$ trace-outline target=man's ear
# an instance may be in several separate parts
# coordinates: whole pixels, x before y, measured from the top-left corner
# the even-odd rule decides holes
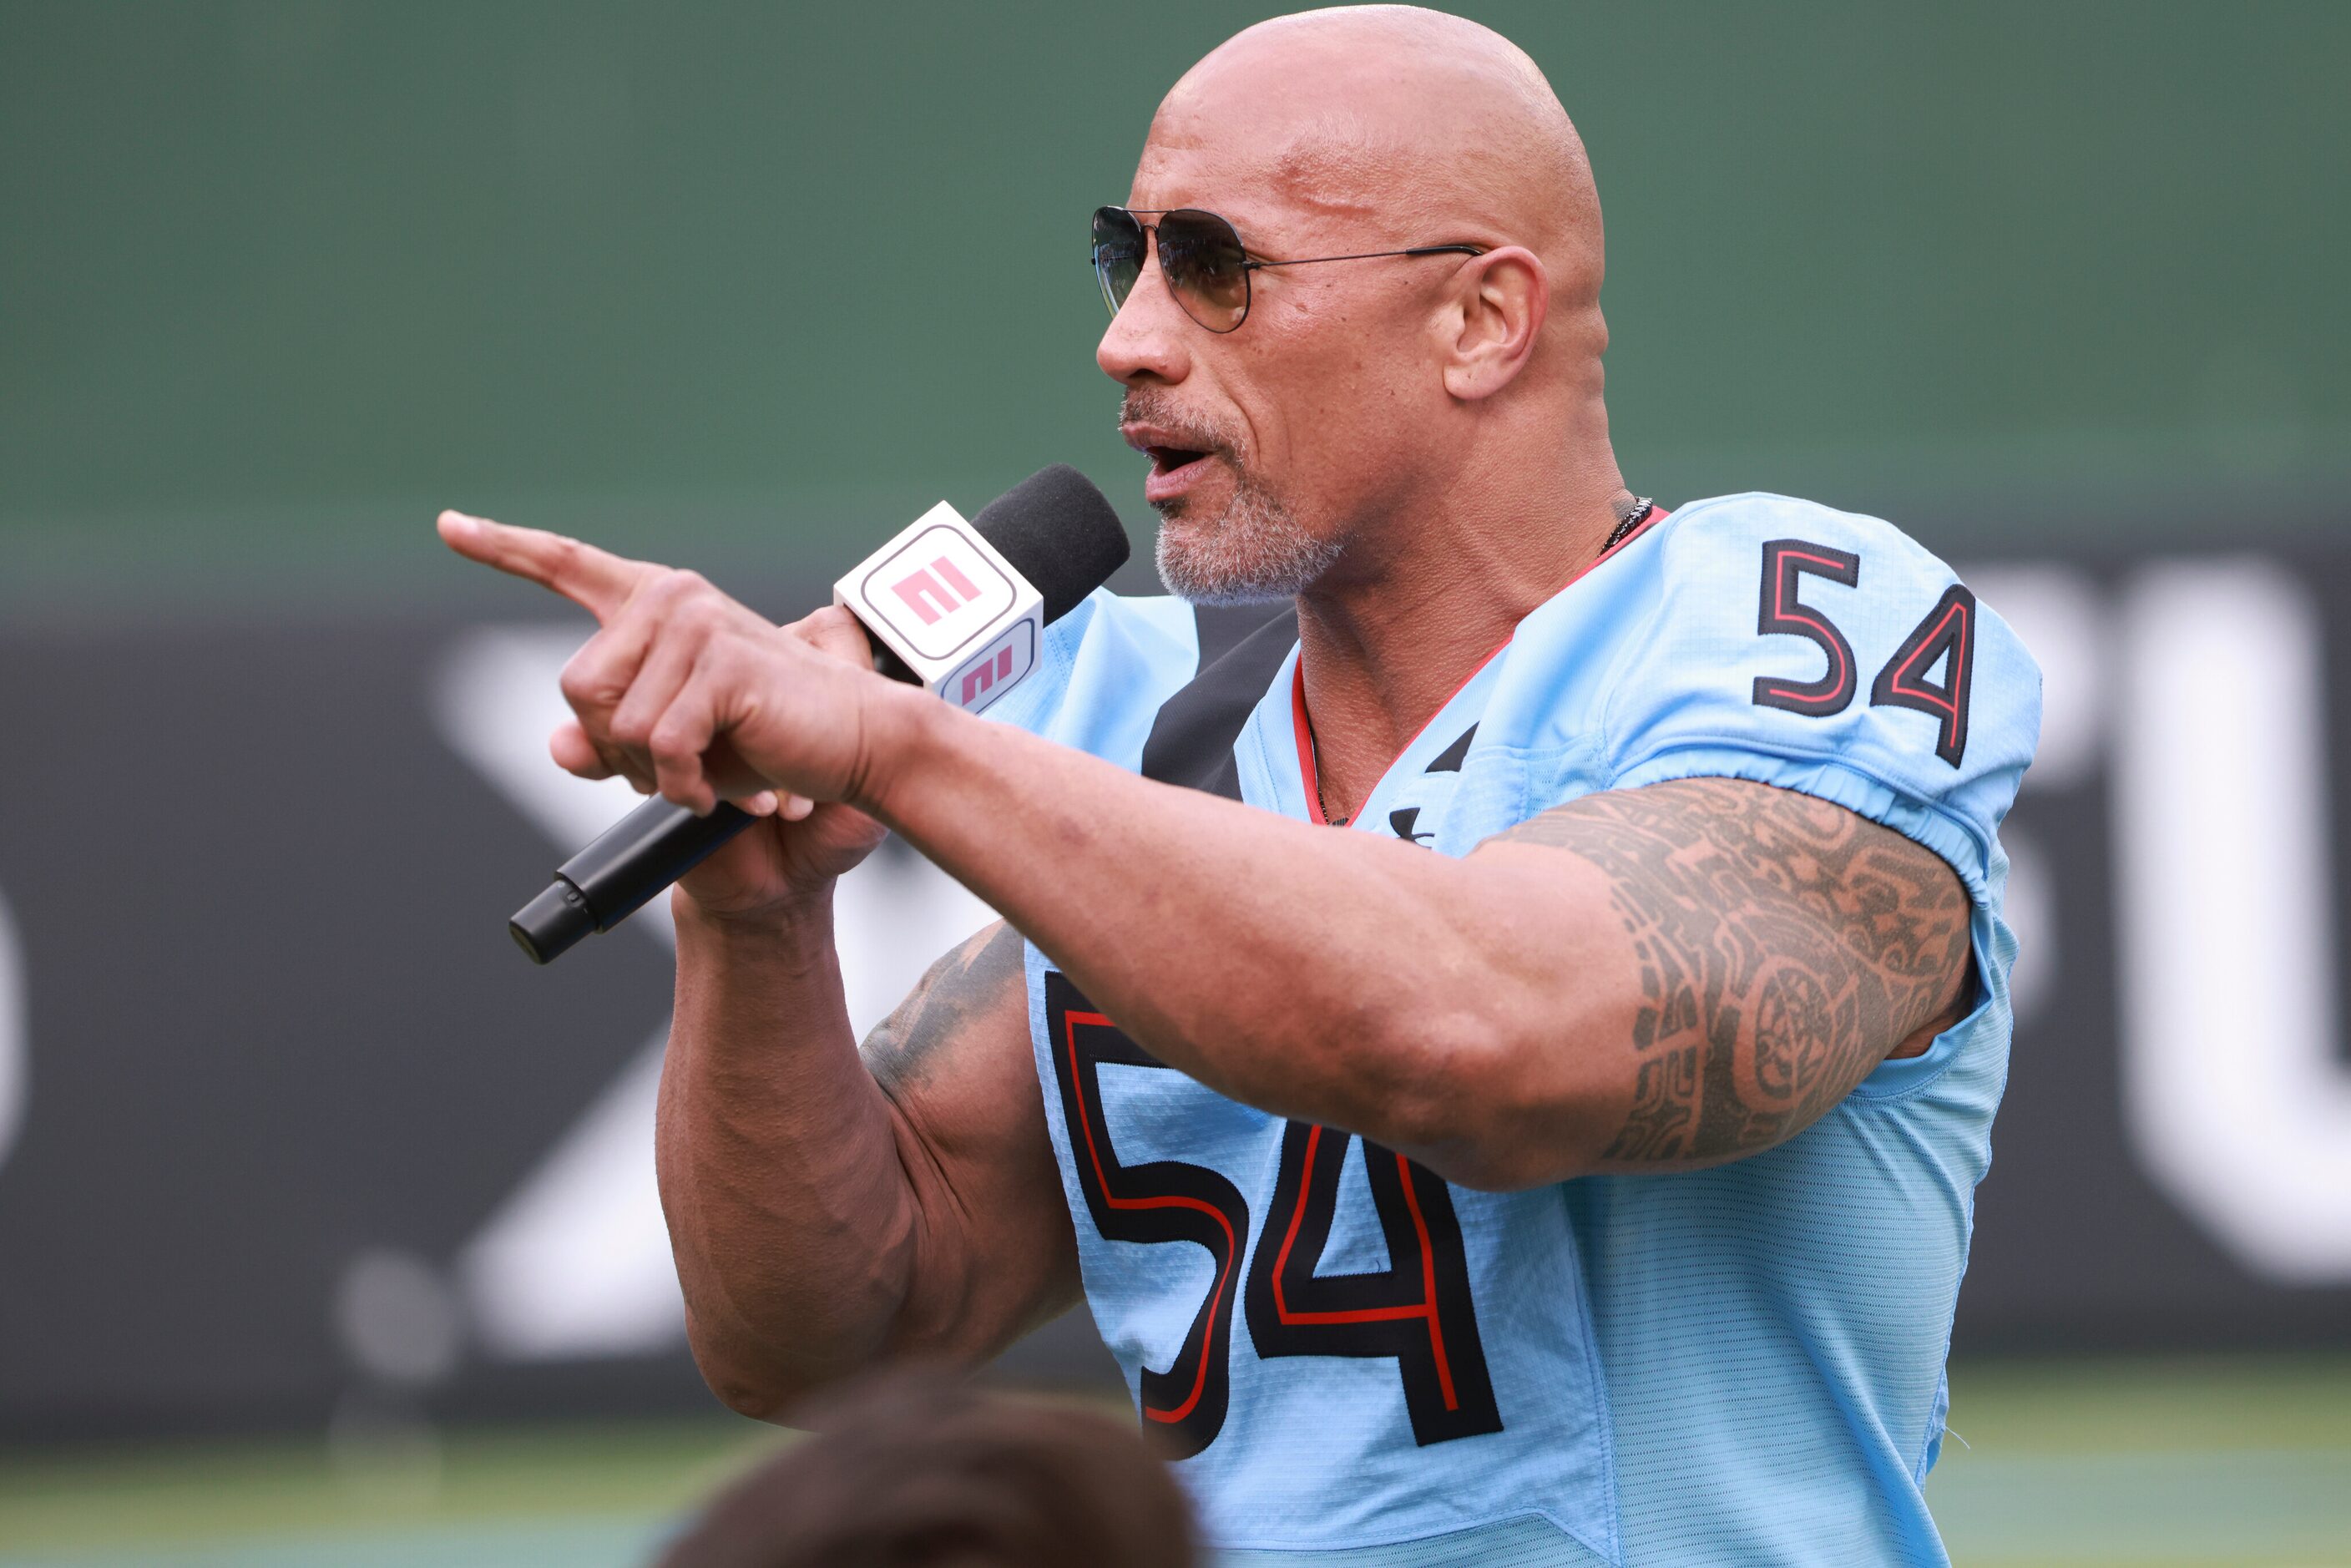
[[[1486,252],[1462,267],[1443,328],[1447,335],[1444,379],[1448,393],[1466,402],[1492,396],[1519,375],[1531,353],[1547,312],[1549,287],[1541,260],[1525,247],[1510,246]]]

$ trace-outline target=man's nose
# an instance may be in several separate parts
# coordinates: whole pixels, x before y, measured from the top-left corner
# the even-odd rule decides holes
[[[1189,332],[1197,330],[1174,298],[1160,269],[1155,244],[1139,276],[1097,347],[1097,363],[1107,375],[1124,384],[1145,377],[1170,383],[1181,382],[1189,371]]]

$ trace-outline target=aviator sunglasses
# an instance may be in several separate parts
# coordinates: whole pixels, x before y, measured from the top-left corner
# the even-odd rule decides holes
[[[1144,266],[1151,235],[1155,235],[1161,271],[1174,298],[1190,319],[1212,333],[1229,333],[1243,324],[1251,302],[1250,274],[1256,270],[1349,260],[1447,254],[1482,255],[1485,247],[1465,244],[1436,245],[1400,250],[1277,261],[1250,258],[1232,224],[1216,214],[1198,209],[1134,210],[1108,205],[1096,209],[1092,218],[1092,262],[1105,301],[1113,318],[1131,293]],[[1157,217],[1157,224],[1144,224],[1144,217]]]

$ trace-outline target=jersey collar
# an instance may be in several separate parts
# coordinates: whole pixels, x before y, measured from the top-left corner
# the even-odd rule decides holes
[[[1300,816],[1318,825],[1330,825],[1322,808],[1313,731],[1304,693],[1301,650],[1295,646],[1249,723],[1256,730],[1277,712],[1288,721],[1294,773],[1288,767],[1272,767],[1284,813]],[[1366,821],[1376,821],[1395,778],[1422,770],[1437,753],[1453,743],[1458,726],[1447,718],[1482,708],[1485,693],[1517,631],[1490,650],[1391,761],[1346,826],[1361,827]],[[1566,580],[1544,603],[1549,605],[1606,561],[1618,556],[1652,531],[1670,515],[1658,506],[1632,531]],[[1283,748],[1269,746],[1266,750],[1278,755]]]

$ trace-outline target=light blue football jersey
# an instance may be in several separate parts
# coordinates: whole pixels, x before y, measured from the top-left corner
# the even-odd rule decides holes
[[[1817,1123],[1773,1150],[1709,1171],[1591,1176],[1506,1195],[1462,1189],[1344,1131],[1290,1123],[1219,1096],[1147,1056],[1031,947],[1028,956],[1032,1040],[1092,1312],[1151,1428],[1174,1446],[1209,1534],[1231,1563],[1756,1565],[1946,1563],[1919,1489],[1940,1448],[1948,1340],[2009,1050],[2011,936],[2001,916],[2007,862],[1996,834],[2038,739],[2040,673],[2011,629],[1925,549],[1883,521],[1757,493],[1695,503],[1644,528],[1526,618],[1395,761],[1347,830],[1395,835],[1448,856],[1579,796],[1699,776],[1745,779],[1826,799],[1909,836],[1949,862],[1974,899],[1975,1007],[1918,1058],[1886,1062]],[[1040,671],[998,706],[996,716],[1121,765],[1316,821],[1292,619],[1101,593],[1049,631]]]

